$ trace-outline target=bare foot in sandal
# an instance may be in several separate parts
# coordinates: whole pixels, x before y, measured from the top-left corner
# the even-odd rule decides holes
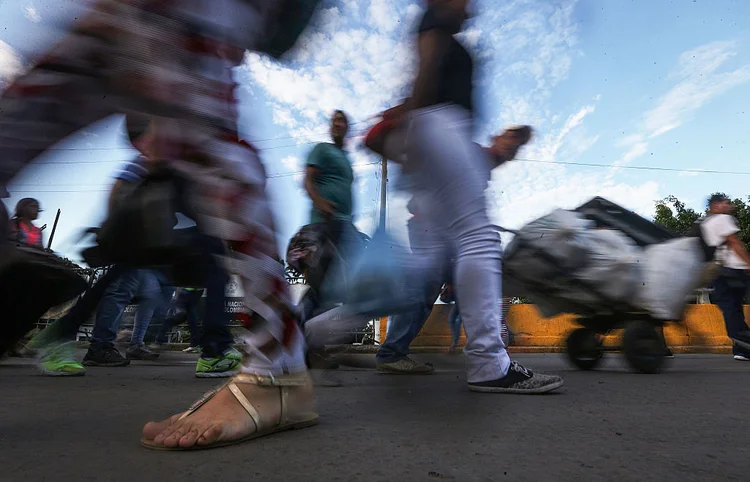
[[[284,430],[307,427],[317,423],[318,417],[314,409],[312,385],[306,373],[273,378],[257,377],[250,375],[239,375],[217,391],[195,404],[191,410],[160,422],[149,422],[143,429],[142,445],[154,449],[179,450],[209,448],[233,444]]]

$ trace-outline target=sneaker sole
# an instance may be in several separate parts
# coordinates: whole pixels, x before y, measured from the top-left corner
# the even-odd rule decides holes
[[[229,371],[225,372],[196,372],[195,376],[198,378],[226,378],[234,376],[239,374],[242,371],[238,369],[238,370]]]
[[[474,392],[489,393],[523,394],[528,394],[530,395],[547,393],[557,389],[563,386],[564,381],[561,381],[540,387],[532,389],[505,388],[503,387],[489,387],[477,386],[469,384],[468,386],[469,390]]]
[[[124,362],[104,363],[95,362],[83,360],[82,365],[86,366],[97,367],[109,367],[107,368],[116,367],[124,367],[130,365],[130,361],[128,360]]]
[[[86,371],[74,372],[61,372],[50,370],[45,369],[40,367],[40,371],[44,376],[57,377],[76,377],[85,376]]]
[[[741,356],[733,356],[734,360],[741,361],[750,361],[750,358],[745,357]]]

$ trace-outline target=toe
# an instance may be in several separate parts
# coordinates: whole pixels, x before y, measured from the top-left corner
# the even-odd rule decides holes
[[[144,426],[143,431],[143,437],[148,440],[154,440],[157,436],[163,432],[170,426],[174,423],[179,416],[179,414],[164,420],[157,422],[149,422]]]
[[[220,440],[223,431],[221,425],[217,424],[218,425],[213,425],[207,428],[199,438],[197,442],[198,444],[203,446],[208,445],[215,443]]]
[[[197,429],[193,429],[188,432],[179,439],[178,445],[183,448],[188,448],[194,446],[200,436],[200,434]]]
[[[163,442],[165,446],[172,447],[176,447],[180,444],[180,440],[188,433],[192,430],[190,426],[182,426],[177,428],[164,438]]]
[[[185,419],[168,427],[153,440],[157,443],[162,443],[166,446],[172,447],[177,446],[179,439],[183,436],[190,430],[192,425],[189,420]]]
[[[197,423],[192,426],[192,428],[183,435],[179,440],[179,447],[186,448],[194,446],[202,435],[205,433],[206,429],[210,427],[210,424],[201,423]]]

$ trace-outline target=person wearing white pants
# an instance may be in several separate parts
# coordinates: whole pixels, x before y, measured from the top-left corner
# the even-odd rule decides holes
[[[405,170],[412,172],[415,179],[414,196],[431,227],[428,231],[435,247],[423,260],[429,263],[446,253],[445,246],[450,246],[456,253],[454,280],[466,332],[467,381],[471,391],[510,393],[543,393],[559,388],[564,383],[561,377],[536,374],[510,360],[501,337],[501,309],[497,302],[497,293],[501,293],[501,250],[500,241],[487,215],[485,192],[491,168],[491,159],[472,139],[473,60],[467,51],[454,37],[467,17],[467,0],[430,0],[419,28],[419,68],[412,95],[406,104]]]

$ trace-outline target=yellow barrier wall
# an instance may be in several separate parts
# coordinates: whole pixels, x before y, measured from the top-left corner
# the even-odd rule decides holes
[[[558,351],[565,348],[565,340],[569,332],[578,327],[575,315],[563,315],[550,318],[543,318],[534,305],[518,304],[510,307],[506,323],[515,336],[511,351]],[[731,350],[731,342],[726,334],[723,316],[717,306],[708,304],[688,305],[684,319],[678,323],[669,323],[665,325],[664,332],[667,344],[678,352],[695,351],[692,347],[707,348],[711,351],[724,353]],[[451,332],[447,322],[452,305],[435,305],[431,314],[419,336],[412,343],[412,347],[449,347],[451,342]],[[616,344],[620,333],[614,333],[605,338],[605,344]],[[385,339],[387,318],[382,318],[380,328],[381,342]],[[750,306],[745,306],[746,317],[750,316]],[[463,333],[460,340],[461,346],[466,341]]]

